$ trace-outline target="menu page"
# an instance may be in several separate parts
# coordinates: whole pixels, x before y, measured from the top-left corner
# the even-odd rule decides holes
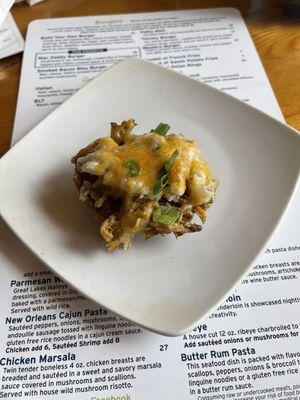
[[[22,73],[12,143],[16,142],[50,112],[88,81],[115,63],[127,57],[144,58],[200,80],[251,104],[275,117],[283,120],[281,112],[244,22],[238,10],[227,7],[227,9],[211,9],[148,13],[38,20],[31,22],[28,29],[22,69]]]
[[[24,47],[24,41],[18,28],[11,14],[9,12],[6,18],[0,26],[0,59],[16,54],[23,51]]]
[[[1,25],[7,16],[11,7],[12,7],[14,1],[12,0],[1,0],[0,5],[0,27]]]
[[[275,399],[300,400],[300,340],[299,286],[300,254],[299,232],[300,220],[299,205],[300,195],[298,191],[282,224],[248,275],[216,310],[190,332],[180,337],[170,338],[149,332],[88,301],[53,274],[19,241],[4,223],[0,222],[1,251],[0,256],[0,320],[1,326],[0,349],[0,398],[122,400],[175,399],[208,400],[231,399],[256,400]],[[140,44],[140,57],[153,46],[161,46],[161,53],[156,55],[157,61],[170,66],[208,82],[226,90],[281,119],[282,116],[241,17],[234,9],[189,11],[37,21],[31,27],[28,34],[21,82],[14,140],[18,140],[34,124],[86,81],[96,74],[90,67],[103,68],[123,57],[113,52],[126,47],[126,56],[137,55],[127,53],[134,35],[154,35]],[[68,54],[82,54],[89,72],[82,75],[76,60],[68,67]],[[51,48],[60,44],[59,40],[66,41],[61,47],[62,55],[53,60],[45,40],[52,41]],[[171,65],[171,57],[184,56],[184,66]],[[202,59],[197,66],[187,63],[192,53]],[[100,40],[114,42],[101,52]],[[207,59],[210,51],[217,60],[215,66]],[[65,76],[67,68],[74,68],[72,77]],[[241,47],[246,60],[238,62]],[[47,65],[35,67],[38,57]],[[134,32],[144,26],[146,33]],[[236,54],[236,42],[240,47]],[[230,80],[222,79],[225,74]]]

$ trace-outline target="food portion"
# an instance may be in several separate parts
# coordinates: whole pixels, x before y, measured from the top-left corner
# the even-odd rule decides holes
[[[113,250],[121,246],[128,250],[135,235],[143,230],[146,238],[159,234],[163,235],[173,233],[177,237],[186,233],[201,231],[202,225],[193,221],[195,214],[204,224],[207,210],[214,200],[218,181],[212,177],[208,164],[201,156],[200,150],[195,140],[188,140],[181,134],[169,133],[170,127],[162,123],[148,133],[137,135],[131,133],[136,123],[131,119],[120,124],[111,123],[111,129],[110,136],[98,139],[79,151],[71,160],[75,165],[74,181],[79,191],[79,200],[91,202],[100,218],[100,235],[104,238],[108,250]]]

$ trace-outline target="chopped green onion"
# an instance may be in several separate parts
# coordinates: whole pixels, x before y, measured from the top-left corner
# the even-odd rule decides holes
[[[137,162],[133,159],[128,159],[126,163],[125,162],[125,167],[129,170],[130,176],[133,177],[138,176],[140,173],[140,168]]]
[[[166,161],[164,165],[167,172],[169,171],[172,166],[174,162],[174,161],[179,154],[179,151],[176,149],[173,153],[171,157]]]
[[[161,192],[164,187],[168,184],[168,174],[166,173],[162,174],[160,174],[159,178],[157,180],[153,189],[153,194],[156,195]]]
[[[160,123],[154,130],[155,133],[162,136],[165,136],[168,131],[170,130],[170,126],[168,124]]]
[[[171,156],[165,163],[159,172],[157,180],[153,189],[153,194],[156,195],[162,191],[164,187],[168,184],[168,173],[174,162],[175,158],[179,155],[179,151],[176,149]]]
[[[158,206],[153,212],[153,213],[152,217],[154,222],[157,223],[157,222],[166,225],[172,225],[178,220],[181,215],[177,208],[169,206]]]

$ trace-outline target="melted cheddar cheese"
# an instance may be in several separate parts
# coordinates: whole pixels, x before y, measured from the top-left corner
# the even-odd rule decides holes
[[[124,143],[120,146],[110,137],[99,139],[98,145],[95,151],[83,157],[78,158],[77,163],[80,172],[87,173],[101,177],[103,184],[107,186],[112,194],[130,197],[138,196],[150,199],[158,200],[163,196],[171,200],[176,200],[186,192],[193,205],[200,205],[208,202],[213,199],[215,192],[215,183],[213,179],[207,162],[201,158],[200,150],[195,140],[187,140],[181,135],[169,134],[165,137],[152,132],[142,135],[127,134],[124,139]],[[178,154],[168,173],[168,183],[159,194],[154,194],[153,189],[163,166],[177,149]],[[130,158],[138,164],[140,170],[138,176],[131,176],[125,164]]]

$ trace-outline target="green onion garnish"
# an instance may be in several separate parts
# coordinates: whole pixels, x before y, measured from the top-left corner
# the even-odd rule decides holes
[[[153,194],[156,195],[161,192],[164,187],[168,184],[168,173],[174,162],[175,158],[179,155],[179,151],[176,149],[171,156],[165,163],[164,165],[159,172],[157,180],[153,189]]]
[[[169,206],[158,206],[153,212],[152,218],[155,223],[159,223],[167,225],[172,225],[178,220],[181,215],[177,208]]]
[[[168,173],[163,173],[165,174],[160,174],[159,178],[157,180],[153,189],[153,194],[156,195],[161,192],[164,187],[168,184]]]
[[[154,130],[155,133],[162,136],[165,136],[168,131],[170,130],[170,126],[168,124],[160,123]]]
[[[137,162],[133,159],[128,159],[126,163],[125,162],[125,166],[128,170],[131,177],[134,177],[139,175],[140,173],[140,168]]]
[[[164,166],[167,172],[169,171],[173,164],[175,159],[179,154],[179,151],[176,149],[173,153],[171,157],[165,162]]]

